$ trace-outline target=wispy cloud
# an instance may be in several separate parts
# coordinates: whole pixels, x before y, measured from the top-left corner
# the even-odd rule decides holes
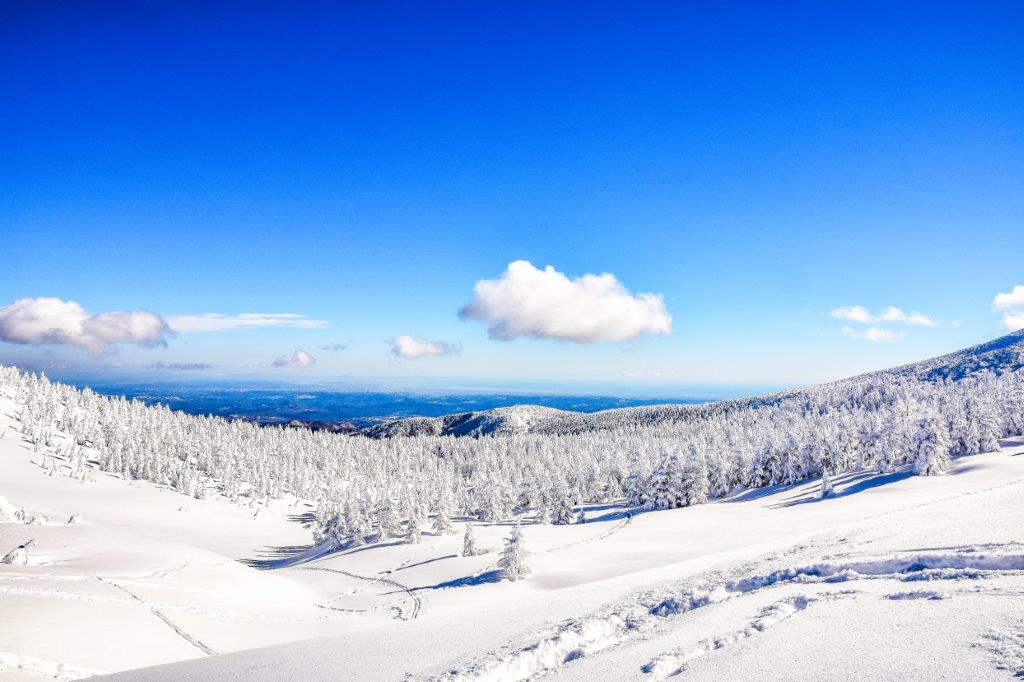
[[[311,319],[304,315],[293,313],[245,313],[237,315],[228,315],[216,313],[207,313],[196,315],[178,315],[166,317],[167,321],[173,331],[180,333],[212,332],[269,327],[322,328],[331,326],[327,321]]]
[[[391,341],[392,346],[391,351],[395,356],[407,359],[416,359],[426,357],[437,357],[458,355],[461,350],[461,345],[440,341],[433,341],[417,339],[409,335],[402,335]]]
[[[1003,313],[1002,324],[1009,332],[1024,329],[1024,285],[1015,285],[1010,292],[996,294],[992,302],[993,310]]]
[[[464,319],[485,322],[490,338],[507,341],[522,337],[551,339],[579,343],[628,341],[644,334],[670,334],[672,321],[661,295],[650,293],[632,294],[612,273],[587,274],[571,279],[551,266],[540,270],[526,260],[511,262],[500,278],[476,282],[473,299],[463,307],[459,314]]]
[[[154,369],[167,370],[194,371],[200,371],[209,369],[214,366],[206,363],[171,363],[155,362],[150,367]]]
[[[846,336],[871,342],[895,342],[901,340],[905,337],[905,332],[896,330],[892,330],[874,326],[863,329],[858,329],[848,326],[844,326],[841,331]]]
[[[900,308],[893,306],[887,306],[879,315],[874,315],[861,305],[839,307],[828,312],[834,318],[863,324],[884,323],[896,323],[921,326],[934,326],[938,324],[931,316],[917,312],[908,313]]]
[[[146,310],[121,311],[117,310],[90,314],[77,302],[50,297],[20,298],[0,309],[0,340],[21,344],[46,345],[69,345],[85,348],[97,356],[117,344],[152,346],[166,345],[166,338],[173,333],[167,322],[156,313]]]
[[[321,346],[321,350],[335,352],[346,350],[348,346],[344,344],[333,344]]]
[[[312,365],[316,363],[316,359],[306,351],[300,349],[294,351],[292,354],[279,356],[271,363],[273,367],[303,367]]]

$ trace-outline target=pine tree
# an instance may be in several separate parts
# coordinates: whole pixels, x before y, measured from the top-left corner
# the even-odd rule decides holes
[[[987,402],[980,405],[976,413],[976,417],[979,445],[979,452],[983,453],[1001,451],[999,440],[1002,430],[997,416],[995,406]]]
[[[435,515],[432,528],[434,533],[439,536],[448,535],[453,533],[454,529],[446,511],[444,505],[440,505]]]
[[[514,582],[531,573],[530,569],[526,566],[525,559],[527,554],[521,527],[517,522],[511,534],[505,541],[505,547],[501,553],[497,567],[503,578]]]
[[[656,469],[651,478],[651,498],[648,505],[652,510],[663,510],[681,507],[685,505],[685,495],[682,484],[683,472],[677,456],[673,454],[665,458],[661,465]]]
[[[701,452],[695,452],[691,457],[684,472],[683,488],[684,494],[684,505],[687,506],[707,503],[710,485],[705,457]]]
[[[383,541],[391,537],[396,537],[402,534],[400,524],[395,514],[390,505],[384,505],[378,509],[378,528],[379,532],[378,541]]]
[[[574,521],[574,514],[572,506],[569,501],[565,496],[560,496],[557,504],[552,522],[556,525],[571,525]]]
[[[410,518],[407,527],[404,538],[406,543],[411,544],[416,544],[420,543],[422,539],[421,536],[420,531],[415,518]]]
[[[4,556],[0,560],[0,564],[19,565],[28,565],[29,561],[29,553],[31,549],[35,544],[35,540],[31,540],[19,546]]]
[[[476,542],[473,530],[473,524],[467,523],[465,528],[464,541],[462,556],[466,557],[475,556],[481,553],[476,546]]]
[[[915,455],[914,466],[914,472],[918,475],[937,475],[945,471],[950,466],[949,452],[950,446],[949,435],[945,426],[934,416],[929,414],[917,420],[914,438]]]
[[[821,487],[819,497],[823,499],[829,496],[833,493],[833,487],[829,476],[827,467],[822,467]]]

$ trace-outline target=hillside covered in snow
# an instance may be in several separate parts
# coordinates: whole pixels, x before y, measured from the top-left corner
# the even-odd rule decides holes
[[[531,406],[520,406],[454,414],[441,417],[417,417],[385,421],[364,430],[367,435],[374,437],[429,435],[473,436],[520,433],[569,433],[592,430],[616,428],[632,424],[658,424],[685,421],[690,415],[704,411],[701,405],[684,405],[680,404],[613,409],[588,414]],[[1024,329],[988,342],[942,356],[855,378],[860,379],[896,376],[931,381],[948,379],[957,380],[987,371],[998,373],[1018,371],[1024,367]],[[718,402],[717,406],[746,406],[775,403],[782,400],[799,399],[805,394],[805,389]],[[840,385],[853,380],[835,382]]]
[[[1020,533],[1024,525],[1024,377],[1019,333],[942,358],[794,392],[705,405],[617,410],[588,416],[517,407],[495,427],[492,417],[450,417],[475,439],[440,433],[375,439],[198,417],[78,390],[8,367],[0,372],[0,679],[74,679],[105,673],[138,680],[222,679],[523,680],[545,675],[568,679],[868,679],[887,678],[1008,679],[1024,673],[1024,547]]]

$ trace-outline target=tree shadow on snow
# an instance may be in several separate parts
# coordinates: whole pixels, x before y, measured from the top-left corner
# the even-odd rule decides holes
[[[422,561],[408,564],[396,569],[396,572],[433,563],[439,561],[448,559],[457,558],[458,555],[454,554],[447,555],[436,557]]]
[[[283,561],[287,559],[301,554],[313,548],[312,544],[308,545],[276,546],[266,546],[262,551],[258,552],[257,558],[246,558],[238,559],[239,563],[257,569],[266,570],[280,567]]]
[[[720,499],[720,502],[727,503],[733,503],[748,502],[780,492],[796,488],[801,486],[805,483],[802,481],[797,483],[787,484],[780,484],[758,488],[749,489],[738,494],[733,497],[725,497]]]
[[[609,505],[605,508],[614,509],[614,510],[596,517],[585,520],[585,525],[596,523],[622,520],[630,516],[634,516],[647,510],[640,507],[634,508],[620,507],[613,505]]]
[[[825,498],[819,497],[820,485],[820,479],[815,479],[808,483],[801,485],[803,489],[795,496],[769,507],[775,509],[841,498],[871,489],[907,479],[914,474],[910,471],[899,471],[890,473],[880,474],[872,472],[855,472],[833,477],[833,492]]]
[[[427,585],[416,587],[411,587],[410,591],[431,590],[446,589],[496,583],[502,581],[501,570],[495,569],[478,575],[466,576],[447,581],[445,581],[432,585]]]

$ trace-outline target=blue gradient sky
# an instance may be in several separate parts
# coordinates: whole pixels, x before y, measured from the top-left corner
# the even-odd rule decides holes
[[[0,343],[0,362],[95,365],[204,362],[216,373],[251,372],[292,376],[463,377],[483,381],[544,382],[571,390],[592,382],[650,385],[662,393],[686,382],[805,383],[919,359],[1005,334],[991,299],[1024,281],[1024,5],[1018,3],[790,5],[784,9],[721,3],[701,8],[590,2],[576,5],[384,4],[316,10],[238,4],[209,10],[6,2],[0,12],[0,235],[4,244],[0,306],[22,297],[52,296],[76,301],[90,311],[144,308],[162,315],[295,312],[332,323],[327,329],[278,328],[178,335],[164,349],[121,346],[99,359],[78,348]],[[457,317],[479,279],[496,277],[516,258],[572,275],[611,272],[631,291],[663,294],[673,332],[622,343],[573,344],[544,339],[490,340],[483,325]],[[904,326],[898,342],[880,343],[845,336],[828,311],[846,305],[921,311],[941,323],[930,327]],[[461,355],[410,360],[393,357],[387,340],[402,334],[462,344]],[[318,358],[310,368],[270,369],[272,358],[302,348]]]

